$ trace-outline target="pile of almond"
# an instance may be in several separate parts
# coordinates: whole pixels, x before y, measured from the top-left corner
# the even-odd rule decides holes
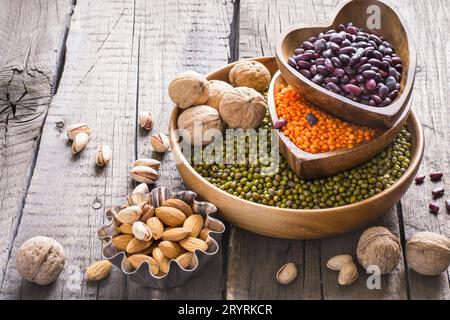
[[[161,276],[169,272],[169,260],[176,260],[180,266],[186,269],[190,269],[196,267],[196,260],[193,262],[194,251],[198,249],[204,252],[208,250],[206,239],[210,230],[204,227],[204,219],[202,215],[194,213],[190,205],[181,200],[173,198],[167,200],[159,207],[155,209],[151,204],[150,199],[143,193],[138,192],[128,196],[128,206],[118,212],[110,211],[114,219],[119,234],[112,239],[113,245],[120,251],[124,251],[127,256],[128,267],[136,269],[146,261],[149,266],[149,271],[156,276]]]

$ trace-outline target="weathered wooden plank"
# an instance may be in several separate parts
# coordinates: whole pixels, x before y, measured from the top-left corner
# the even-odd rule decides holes
[[[131,186],[128,176],[129,164],[135,156],[137,48],[133,2],[107,0],[102,1],[78,1],[73,17],[70,32],[68,36],[65,68],[58,92],[52,102],[44,128],[35,168],[24,207],[23,214],[1,290],[1,298],[46,299],[79,299],[114,298],[121,299],[126,297],[126,278],[115,268],[107,281],[97,284],[87,284],[84,280],[84,268],[100,259],[100,242],[96,236],[96,230],[104,221],[104,208],[121,203]],[[39,287],[21,280],[15,269],[15,257],[18,247],[28,238],[37,235],[52,236],[64,246],[68,260],[66,266],[58,281],[51,286]],[[73,156],[64,131],[67,125],[81,121],[89,124],[93,130],[88,146],[80,155]],[[95,165],[95,153],[99,144],[109,144],[113,151],[113,160],[105,169],[98,169]]]
[[[172,105],[167,93],[167,87],[171,79],[178,73],[189,70],[205,73],[228,63],[230,53],[229,40],[231,31],[230,27],[233,15],[233,3],[229,1],[161,1],[153,1],[150,7],[146,1],[142,1],[136,8],[137,30],[139,30],[139,80],[138,111],[145,110],[152,111],[156,119],[153,131],[167,133]],[[202,273],[179,288],[161,291],[148,289],[139,284],[130,282],[128,288],[128,299],[221,299],[224,288],[223,250],[220,255],[214,259],[203,269]],[[156,186],[165,186],[177,191],[186,189],[178,173],[169,152],[163,156],[151,151],[148,138],[152,134],[140,129],[138,133],[137,144],[137,157],[151,157],[162,160],[161,177]]]
[[[53,95],[60,71],[66,33],[69,24],[72,5],[72,0],[57,1],[53,0],[36,1],[30,0],[1,0],[0,5],[0,157],[0,227],[2,231],[0,235],[0,284],[3,279],[12,244],[20,222],[24,199],[33,170],[35,156],[38,148],[43,122],[45,118],[49,103]]]
[[[436,201],[441,207],[439,215],[436,217],[428,212],[428,204],[432,201],[431,190],[438,186],[445,186],[447,191],[450,186],[450,153],[449,149],[450,135],[450,117],[448,103],[450,96],[448,88],[450,81],[450,46],[448,42],[448,35],[450,31],[450,8],[447,1],[441,0],[435,0],[410,2],[406,1],[398,1],[398,6],[405,15],[412,30],[415,35],[418,58],[418,65],[414,95],[413,108],[418,111],[424,128],[426,139],[426,149],[420,172],[428,175],[431,171],[443,171],[445,176],[443,182],[433,183],[427,178],[424,184],[419,186],[413,185],[402,200],[402,207],[405,237],[409,238],[417,231],[431,231],[450,236],[450,217],[446,211],[444,203],[448,196]],[[436,277],[425,277],[409,269],[408,273],[410,294],[410,299],[450,299],[449,276],[448,272]]]
[[[320,241],[291,241],[265,238],[253,235],[235,227],[230,235],[227,297],[231,299],[248,298],[263,298],[318,299],[322,298],[321,285],[320,254]],[[239,40],[239,58],[241,59],[264,55],[273,55],[277,38],[284,28],[294,24],[322,22],[329,18],[329,14],[339,1],[328,1],[321,3],[310,1],[258,1],[248,0],[240,1]],[[275,273],[280,266],[289,261],[297,263],[300,273],[299,280],[290,286],[282,287],[275,282]]]

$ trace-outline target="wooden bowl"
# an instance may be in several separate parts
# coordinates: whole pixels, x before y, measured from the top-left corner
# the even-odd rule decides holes
[[[221,190],[210,183],[194,170],[182,153],[176,132],[178,117],[181,109],[175,107],[171,116],[169,132],[172,154],[181,177],[189,188],[199,194],[201,198],[214,204],[218,209],[223,218],[237,226],[252,232],[271,237],[293,239],[312,239],[328,237],[344,233],[370,223],[383,215],[400,200],[413,181],[417,173],[424,150],[424,137],[420,122],[416,114],[412,112],[408,120],[408,125],[412,138],[412,155],[409,168],[401,178],[390,188],[366,200],[354,204],[336,208],[313,210],[305,210],[283,209],[266,206],[247,201],[231,195]],[[228,74],[234,63],[209,73],[206,78],[228,81]],[[273,56],[253,59],[265,64],[273,74],[277,69]]]
[[[286,136],[279,130],[277,130],[280,143],[280,150],[290,166],[299,177],[307,179],[315,179],[332,175],[357,166],[371,159],[389,145],[400,131],[407,120],[411,110],[411,101],[409,101],[406,107],[402,110],[402,114],[397,119],[395,123],[388,129],[379,130],[372,140],[368,142],[364,142],[351,149],[345,148],[329,152],[315,154],[307,153],[299,148]],[[280,90],[279,89],[281,84],[286,85],[281,73],[277,72],[272,79],[271,85],[269,89],[268,100],[269,109],[272,121],[274,123],[279,120],[276,110],[275,101],[275,97]]]
[[[282,34],[276,44],[276,53],[277,63],[285,81],[298,91],[303,93],[308,100],[324,110],[338,117],[354,123],[371,127],[392,126],[407,106],[411,97],[412,90],[415,79],[416,63],[416,54],[412,34],[407,28],[405,23],[396,12],[394,8],[386,2],[381,0],[354,0],[344,2],[338,9],[334,21],[328,25],[304,26],[296,26],[292,27]],[[403,71],[399,96],[391,105],[384,107],[374,107],[355,102],[338,94],[332,92],[314,83],[299,73],[287,63],[289,57],[293,55],[294,50],[307,39],[330,29],[335,29],[338,25],[350,22],[365,29],[369,16],[366,12],[371,4],[380,7],[381,21],[381,29],[374,30],[385,37],[395,48],[397,53],[403,60]]]

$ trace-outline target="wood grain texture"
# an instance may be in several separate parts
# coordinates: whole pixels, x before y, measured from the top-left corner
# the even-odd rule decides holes
[[[450,47],[447,36],[450,32],[450,9],[448,1],[440,0],[412,2],[404,0],[397,3],[400,9],[407,17],[416,39],[418,56],[418,69],[413,100],[413,108],[419,112],[426,136],[426,149],[420,172],[427,175],[425,182],[421,186],[413,185],[402,200],[402,207],[405,237],[407,240],[417,231],[430,231],[450,236],[450,216],[445,208],[444,201],[449,198],[448,194],[439,200],[432,200],[431,190],[439,186],[444,186],[447,191],[450,187],[450,151],[449,147],[450,137],[450,117],[448,101],[450,100],[449,86],[450,82]],[[408,270],[409,287],[411,299],[450,299],[449,272],[433,277],[422,276],[411,270]],[[442,182],[432,183],[428,178],[428,174],[434,171],[441,171],[445,174]],[[437,217],[428,212],[428,205],[431,201],[440,205],[440,211]]]
[[[72,0],[57,1],[53,0],[34,1],[30,0],[0,0],[0,153],[0,227],[2,231],[0,235],[0,283],[2,282],[7,262],[11,252],[11,247],[19,225],[25,196],[33,172],[35,156],[39,146],[42,127],[50,101],[56,88],[60,72],[66,34],[69,25],[72,6]]]
[[[126,297],[126,278],[115,268],[107,280],[99,284],[84,282],[84,271],[87,266],[100,259],[100,242],[96,236],[96,230],[104,221],[104,211],[106,207],[121,203],[129,190],[128,167],[135,155],[135,142],[137,51],[135,46],[133,2],[108,0],[104,1],[77,1],[68,37],[65,67],[58,92],[52,101],[43,131],[36,166],[24,207],[23,214],[1,289],[1,297],[7,299],[15,298],[30,299],[82,299],[111,298],[122,299]],[[40,287],[21,280],[15,269],[15,256],[18,248],[26,239],[38,235],[52,236],[63,245],[67,258],[66,266],[58,281],[50,286]],[[66,126],[77,122],[87,122],[93,130],[87,149],[73,157],[65,132]],[[95,164],[95,154],[99,144],[109,144],[113,152],[113,160],[105,169],[98,169]]]
[[[188,70],[192,70],[204,74],[228,63],[230,52],[229,41],[231,20],[233,16],[233,3],[229,1],[164,1],[160,1],[140,1],[136,9],[136,29],[139,34],[139,56],[138,111],[151,111],[156,119],[154,128],[150,133],[140,128],[137,133],[137,157],[151,157],[161,161],[161,177],[156,185],[168,187],[176,191],[186,189],[169,152],[163,155],[152,152],[149,142],[150,135],[159,131],[167,134],[170,116],[173,105],[167,93],[167,88],[170,82],[177,74]],[[189,281],[181,287],[167,290],[152,290],[144,287],[140,284],[130,282],[128,288],[128,299],[221,299],[224,289],[224,279],[223,252],[222,248],[219,256],[212,259],[199,275]]]

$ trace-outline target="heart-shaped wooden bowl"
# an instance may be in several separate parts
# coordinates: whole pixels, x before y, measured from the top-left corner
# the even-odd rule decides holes
[[[181,177],[188,187],[197,193],[200,197],[213,204],[219,209],[219,213],[229,222],[248,231],[271,237],[293,239],[314,239],[328,237],[345,233],[374,221],[383,215],[400,200],[414,180],[420,165],[424,148],[424,137],[420,122],[416,114],[412,112],[407,121],[408,127],[411,134],[411,142],[412,146],[410,166],[401,178],[388,189],[367,199],[357,203],[336,208],[313,210],[304,210],[284,209],[266,206],[238,198],[218,188],[206,180],[197,172],[193,168],[183,154],[178,142],[177,127],[177,120],[181,109],[174,107],[171,117],[169,131],[172,154]],[[230,69],[236,64],[232,63],[208,74],[206,78],[227,81]],[[274,57],[263,57],[251,59],[261,62],[271,71],[272,75],[276,72],[277,68]]]
[[[407,120],[411,110],[411,101],[409,101],[406,107],[402,110],[402,114],[397,119],[395,123],[388,129],[378,129],[377,133],[371,141],[362,143],[351,149],[346,148],[324,153],[313,154],[305,152],[299,148],[286,136],[278,129],[278,133],[280,144],[280,150],[290,166],[299,177],[307,179],[315,179],[328,176],[350,169],[359,165],[374,157],[391,143],[400,131]],[[272,79],[268,95],[268,102],[271,118],[273,123],[279,120],[276,110],[275,97],[280,90],[280,85],[287,85],[280,72],[277,72]]]
[[[334,21],[328,25],[304,26],[294,26],[282,34],[276,44],[276,52],[277,64],[286,82],[305,96],[308,100],[324,110],[338,117],[353,123],[373,127],[391,127],[409,103],[415,79],[416,63],[416,55],[413,38],[405,23],[390,4],[381,0],[352,0],[343,2],[338,9]],[[289,57],[293,55],[295,49],[309,38],[327,30],[334,29],[339,25],[351,22],[356,26],[370,31],[366,26],[370,16],[378,12],[372,13],[372,9],[378,10],[379,7],[381,29],[373,30],[385,37],[395,48],[397,53],[403,61],[403,70],[401,83],[401,89],[397,98],[391,105],[384,107],[374,107],[355,102],[345,97],[327,90],[311,81],[299,73],[287,63]]]

